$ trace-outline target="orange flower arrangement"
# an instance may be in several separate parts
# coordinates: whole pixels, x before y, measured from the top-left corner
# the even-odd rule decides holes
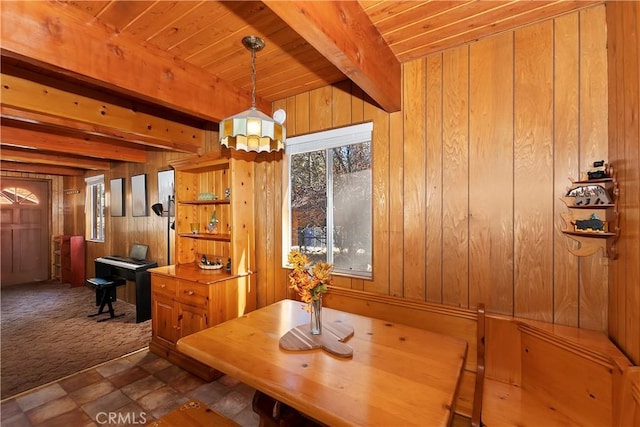
[[[302,301],[307,303],[306,309],[310,311],[310,306],[311,302],[320,298],[322,293],[327,292],[327,286],[334,284],[331,275],[333,267],[331,263],[319,262],[311,267],[308,257],[304,254],[297,250],[292,250],[288,255],[288,262],[293,266],[293,270],[289,274],[290,288],[296,290]]]

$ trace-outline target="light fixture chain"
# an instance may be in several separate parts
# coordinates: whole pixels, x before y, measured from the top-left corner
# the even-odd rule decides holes
[[[252,104],[252,108],[256,108],[256,53],[255,49],[251,49],[252,59]]]

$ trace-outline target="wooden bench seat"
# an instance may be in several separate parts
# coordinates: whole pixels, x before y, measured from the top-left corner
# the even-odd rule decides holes
[[[466,364],[457,395],[452,423],[454,427],[471,426],[533,426],[548,425],[625,426],[624,421],[640,419],[640,373],[604,333],[539,321],[483,313],[470,310],[347,289],[332,287],[323,298],[327,307],[388,320],[453,336],[467,341],[469,346]]]

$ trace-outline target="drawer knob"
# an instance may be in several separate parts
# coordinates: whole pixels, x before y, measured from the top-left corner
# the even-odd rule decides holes
[[[192,296],[196,293],[195,292],[191,290],[190,289],[187,293],[187,295]]]
[[[167,286],[165,284],[160,284],[162,285],[159,287],[164,288]]]

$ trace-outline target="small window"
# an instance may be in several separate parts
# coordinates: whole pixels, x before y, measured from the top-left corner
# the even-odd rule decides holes
[[[104,212],[105,210],[105,196],[104,175],[100,175],[92,177],[85,178],[86,188],[86,201],[85,206],[86,226],[86,239],[93,241],[104,242],[105,226],[104,222],[105,218]]]
[[[371,146],[372,122],[287,139],[286,153],[289,190],[288,200],[289,204],[285,217],[288,223],[283,228],[285,232],[283,251],[285,258],[291,249],[297,249],[306,254],[312,262],[325,261],[333,264],[335,273],[365,277],[372,277],[372,157]]]

